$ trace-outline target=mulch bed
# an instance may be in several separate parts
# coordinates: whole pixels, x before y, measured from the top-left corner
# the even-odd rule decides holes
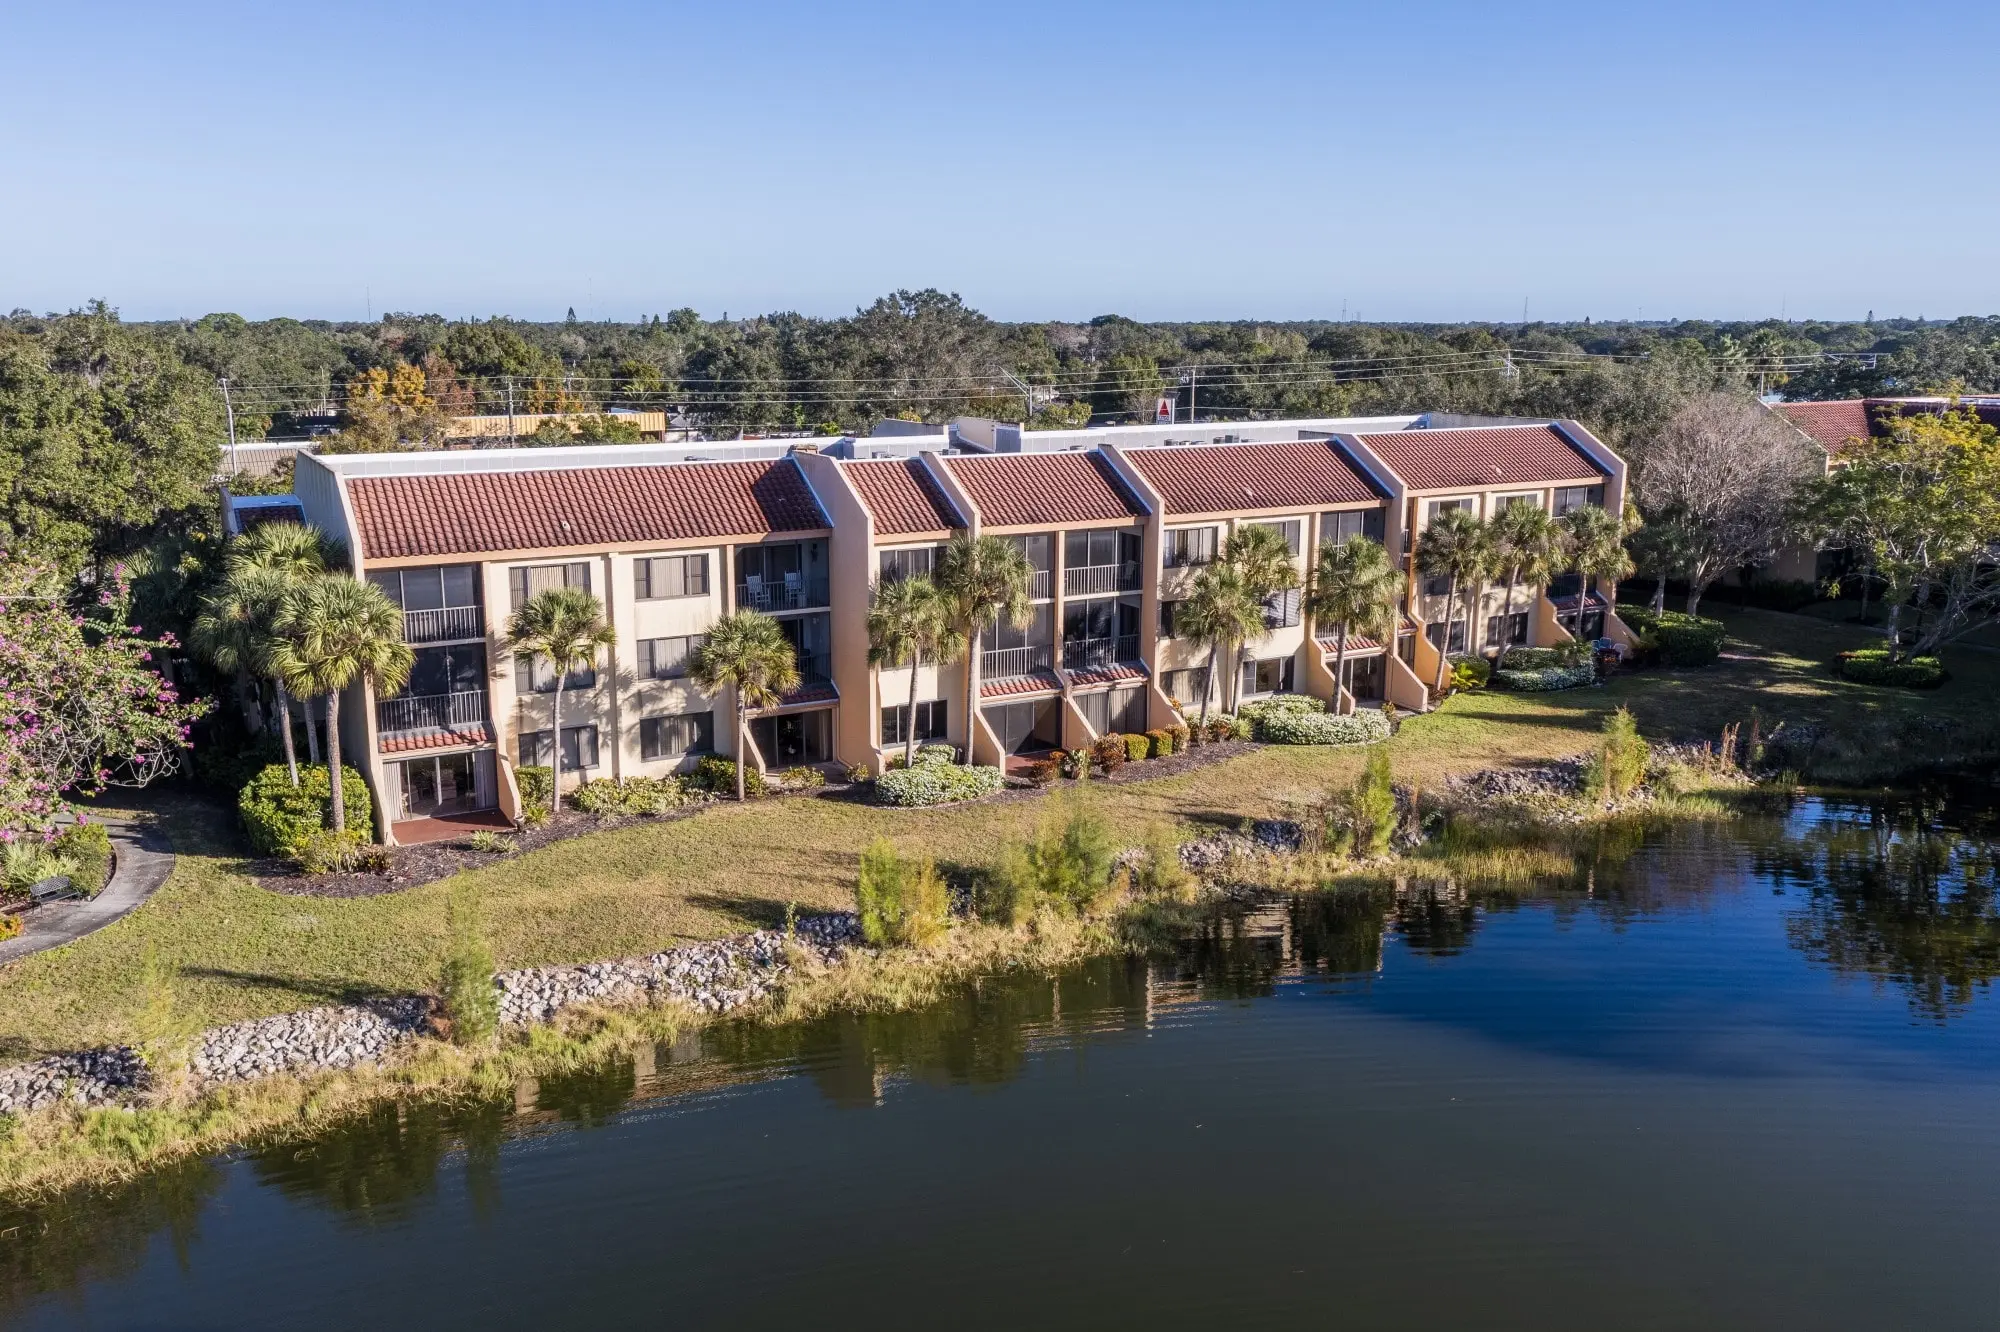
[[[266,858],[250,862],[251,877],[264,889],[293,897],[358,898],[397,892],[439,881],[463,869],[475,869],[518,854],[589,833],[639,823],[664,823],[695,816],[705,807],[699,804],[659,816],[596,816],[568,810],[533,829],[510,834],[515,849],[507,855],[471,850],[463,837],[409,846],[386,848],[390,868],[384,873],[354,873],[312,876],[297,872],[286,859]],[[1107,775],[1094,774],[1091,780],[1122,784],[1168,778],[1216,764],[1258,748],[1253,742],[1233,740],[1196,746],[1170,757],[1124,764]],[[821,798],[859,802],[866,799],[865,786],[832,784],[819,790],[775,797],[779,799]],[[1014,780],[1005,789],[976,803],[1033,799],[1044,789]],[[1061,778],[1049,790],[1074,784]]]

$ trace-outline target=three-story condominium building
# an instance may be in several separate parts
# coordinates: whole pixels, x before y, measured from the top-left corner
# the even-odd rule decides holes
[[[1178,631],[1175,608],[1237,528],[1263,523],[1283,534],[1302,584],[1265,604],[1264,630],[1219,664],[1213,697],[1220,708],[1274,693],[1308,692],[1341,707],[1427,708],[1437,655],[1625,633],[1601,592],[1585,587],[1516,589],[1510,616],[1504,585],[1447,600],[1414,570],[1421,529],[1448,505],[1489,517],[1507,504],[1622,506],[1625,464],[1574,422],[1471,423],[1402,417],[1108,428],[1026,433],[992,421],[957,421],[947,430],[803,444],[632,445],[300,457],[295,495],[306,520],[346,542],[355,570],[400,604],[417,665],[403,691],[343,708],[344,747],[364,769],[394,841],[429,835],[442,815],[518,815],[518,767],[558,766],[565,782],[671,773],[714,753],[766,769],[834,762],[877,770],[912,736],[967,747],[981,763],[1167,725],[1202,698],[1209,652]],[[956,534],[999,537],[1020,549],[1030,568],[1028,617],[982,627],[977,655],[882,666],[870,664],[866,607],[879,582],[930,574]],[[1319,546],[1358,534],[1377,540],[1409,574],[1402,624],[1382,640],[1350,635],[1345,680],[1333,679],[1337,627],[1312,624],[1305,587]],[[731,697],[706,695],[687,676],[688,660],[716,618],[748,608],[773,616],[795,648],[802,680],[777,706],[755,712],[740,756]],[[598,598],[618,641],[595,668],[565,678],[560,732],[548,663],[513,658],[504,643],[511,613],[541,589],[578,586]]]

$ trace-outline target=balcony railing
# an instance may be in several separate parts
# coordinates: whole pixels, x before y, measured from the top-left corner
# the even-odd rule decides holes
[[[404,642],[415,645],[483,637],[481,609],[475,606],[408,611],[404,612]]]
[[[796,665],[802,684],[824,683],[830,681],[830,654],[812,654],[795,652]]]
[[[737,586],[736,597],[739,608],[770,612],[780,612],[826,608],[829,604],[829,584],[826,578],[799,578],[776,582],[741,583]]]
[[[982,653],[981,668],[983,676],[988,680],[1027,675],[1035,671],[1050,669],[1053,659],[1053,646],[1048,644],[987,650]]]
[[[1052,571],[1048,569],[1032,569],[1029,583],[1029,595],[1031,599],[1039,600],[1050,599],[1053,595],[1053,578]]]
[[[377,704],[377,729],[385,734],[436,729],[445,729],[475,725],[487,721],[487,695],[483,689],[439,694],[407,696],[379,700]]]
[[[1074,639],[1066,640],[1063,646],[1063,665],[1066,670],[1087,670],[1107,668],[1118,663],[1135,661],[1139,659],[1138,635],[1122,635],[1114,637]]]
[[[1138,561],[1124,561],[1118,563],[1071,566],[1065,569],[1064,587],[1066,596],[1075,596],[1138,590],[1140,586]]]

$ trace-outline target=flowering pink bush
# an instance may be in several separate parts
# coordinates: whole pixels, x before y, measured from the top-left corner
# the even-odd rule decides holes
[[[48,837],[70,794],[92,794],[114,785],[141,786],[173,770],[187,746],[190,724],[206,710],[206,703],[184,703],[153,663],[177,645],[170,636],[146,639],[141,628],[124,623],[129,597],[121,569],[101,592],[93,616],[74,614],[59,580],[46,569],[14,561],[0,551],[0,842],[26,835]]]

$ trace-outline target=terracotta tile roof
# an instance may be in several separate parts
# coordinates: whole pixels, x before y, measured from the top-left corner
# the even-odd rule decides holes
[[[882,459],[842,462],[841,471],[854,486],[872,516],[877,536],[936,532],[966,526],[963,520],[923,463],[915,459]]]
[[[1282,508],[1310,508],[1383,499],[1382,495],[1336,444],[1325,439],[1195,447],[1133,449],[1126,454],[1133,466],[1161,494],[1169,514],[1199,514]]]
[[[1052,671],[1042,670],[1030,674],[993,681],[981,680],[981,699],[1030,694],[1051,693],[1061,691],[1061,682]]]
[[[1372,638],[1350,634],[1346,641],[1348,654],[1383,650],[1383,644]],[[1324,654],[1333,655],[1339,651],[1339,639],[1334,636],[1321,635],[1317,640]]]
[[[365,559],[379,559],[750,535],[825,528],[827,521],[795,460],[773,460],[353,478],[348,485]]]
[[[1145,510],[1115,474],[1109,463],[1093,451],[986,455],[947,457],[943,462],[971,496],[985,525],[996,527],[1115,519],[1142,516]]]
[[[834,685],[826,681],[809,681],[779,695],[779,708],[805,704],[837,701],[840,696]]]
[[[1777,403],[1774,409],[1830,453],[1838,451],[1851,440],[1868,438],[1873,433],[1868,401],[1857,400]]]
[[[428,731],[412,734],[386,735],[379,737],[378,751],[385,754],[424,751],[444,748],[481,745],[493,743],[494,737],[489,725],[483,723],[473,727]]]
[[[1581,479],[1604,475],[1599,465],[1573,445],[1552,425],[1512,425],[1371,433],[1357,436],[1415,491],[1463,489]]]
[[[1149,675],[1142,665],[1132,665],[1120,663],[1107,667],[1065,672],[1072,687],[1086,687],[1096,685],[1108,685],[1123,681],[1147,679]]]

